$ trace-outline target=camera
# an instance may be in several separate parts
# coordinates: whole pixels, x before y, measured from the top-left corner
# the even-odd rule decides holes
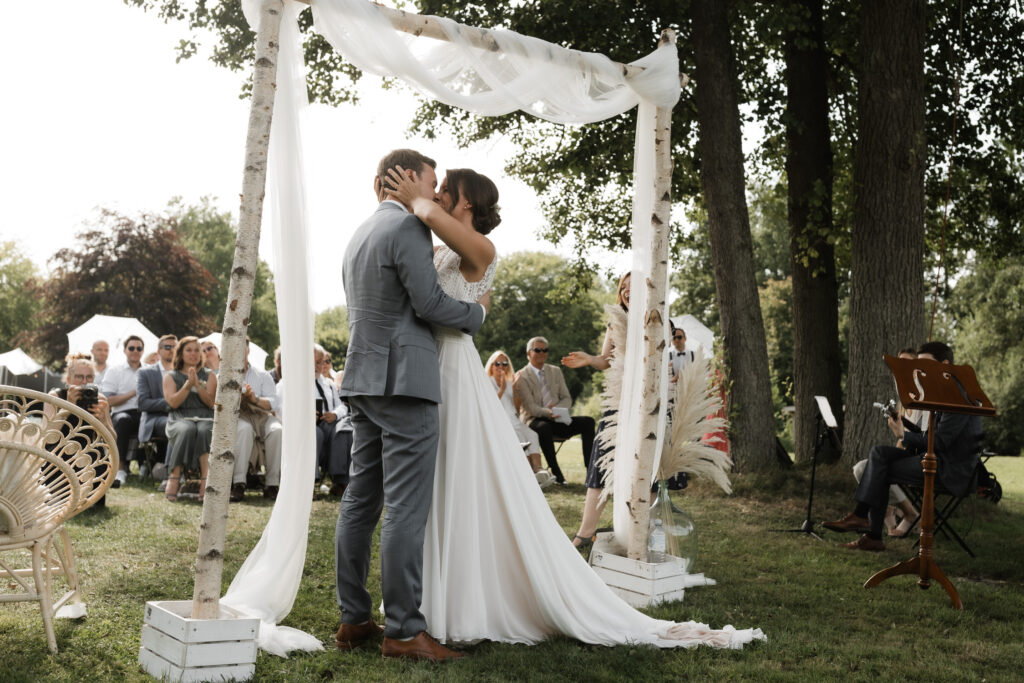
[[[79,395],[76,405],[83,409],[88,411],[94,405],[98,404],[99,387],[95,384],[88,384],[80,386]]]

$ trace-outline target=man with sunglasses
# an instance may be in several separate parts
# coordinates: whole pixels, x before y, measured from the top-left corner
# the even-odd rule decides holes
[[[681,371],[694,361],[695,355],[693,351],[688,351],[685,349],[687,340],[685,331],[681,328],[677,328],[670,320],[671,332],[671,336],[673,347],[669,351],[670,374],[672,383],[676,382]]]
[[[165,428],[169,410],[162,389],[163,377],[173,369],[173,353],[178,340],[175,334],[164,334],[158,341],[157,347],[158,361],[153,365],[144,367],[137,373],[137,392],[138,406],[141,412],[138,435],[139,444],[147,443],[156,437],[157,461],[162,466],[166,456],[166,437]],[[158,467],[154,464],[154,476],[156,476]]]
[[[128,449],[131,441],[138,433],[140,418],[137,394],[137,376],[140,369],[144,346],[143,340],[139,336],[132,335],[126,338],[123,346],[126,358],[126,363],[107,370],[100,384],[100,392],[107,396],[111,411],[111,418],[116,436],[119,455],[119,469],[111,488],[118,488],[127,481],[131,455]]]
[[[527,342],[528,365],[516,373],[516,390],[521,402],[519,419],[537,433],[541,449],[550,470],[559,484],[565,484],[565,478],[558,465],[554,443],[554,437],[566,439],[579,434],[582,441],[584,464],[588,465],[595,435],[595,423],[592,417],[572,416],[568,424],[556,420],[555,407],[567,411],[571,406],[572,400],[560,368],[546,363],[550,349],[546,338],[536,337]]]

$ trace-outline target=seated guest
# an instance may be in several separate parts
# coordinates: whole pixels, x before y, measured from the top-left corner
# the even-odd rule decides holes
[[[279,383],[282,378],[281,369],[281,348],[277,347],[275,350],[273,355],[274,369],[269,372],[275,384]]]
[[[329,495],[340,497],[348,483],[352,441],[352,427],[350,411],[347,403],[341,399],[336,385],[327,373],[330,369],[330,356],[318,343],[314,348],[314,363],[317,370],[315,385],[316,394],[314,399],[322,401],[323,408],[318,415],[316,438],[320,476],[329,475],[332,483]]]
[[[919,515],[899,485],[890,485],[889,496],[889,504],[887,508],[884,523],[885,529],[889,536],[903,538],[913,533],[915,529],[914,525]],[[914,420],[910,420],[910,413],[904,409],[901,404],[899,411],[905,428],[909,428],[913,431],[922,431],[920,424],[920,419],[923,415],[926,429],[928,412],[924,411],[913,411]],[[866,458],[857,462],[852,469],[856,482],[860,482],[868,462]],[[917,359],[917,353],[915,349],[911,348],[899,351],[898,358]],[[897,508],[902,514],[902,520],[897,522]]]
[[[125,364],[109,369],[100,385],[100,389],[108,398],[111,409],[111,417],[116,434],[119,454],[119,469],[111,488],[119,488],[127,479],[131,455],[129,451],[130,442],[138,436],[140,420],[137,393],[137,376],[140,369],[144,343],[140,337],[131,334],[124,342],[124,351],[127,359]],[[140,474],[145,474],[141,468],[145,466],[140,463]]]
[[[211,342],[207,341],[202,343],[202,352],[204,360],[204,367],[214,374],[218,374],[221,358],[217,346]]]
[[[268,372],[253,366],[249,363],[250,342],[247,337],[245,347],[245,370],[236,435],[236,452],[230,499],[233,503],[244,499],[249,464],[260,462],[262,453],[265,466],[264,497],[276,500],[280,485],[282,430],[281,421],[271,413],[277,410],[277,393],[273,380]]]
[[[323,379],[321,372],[324,361],[324,349],[318,344],[314,344],[314,368],[312,386],[315,407],[314,428],[316,442],[317,480],[328,474],[332,482],[330,494],[337,496],[342,494],[348,482],[349,469],[352,441],[352,425],[348,403],[341,399],[337,389],[332,383]],[[279,416],[283,417],[285,384],[283,379],[277,386]]]
[[[540,446],[537,434],[519,420],[517,414],[518,406],[514,396],[514,374],[509,357],[501,350],[492,353],[485,366],[485,371],[492,384],[520,442],[526,445],[527,459],[541,488],[546,488],[557,481],[551,473],[542,468]]]
[[[101,384],[108,368],[107,364],[107,360],[109,356],[109,343],[103,340],[97,340],[93,343],[91,351],[93,363],[96,373],[94,382],[98,385]]]
[[[165,496],[168,501],[176,501],[182,470],[199,469],[201,473],[199,500],[204,498],[212,430],[213,412],[217,383],[216,376],[204,369],[200,345],[197,337],[189,336],[180,339],[174,350],[173,369],[163,380],[163,395],[170,408],[166,429],[168,440],[167,466],[169,473]]]
[[[335,382],[335,374],[333,366],[331,353],[325,350],[324,355],[323,362],[321,366],[321,377],[333,383]]]
[[[49,394],[83,408],[99,419],[111,432],[115,431],[110,416],[110,406],[107,398],[95,385],[95,367],[89,354],[68,354],[66,361],[66,368],[63,379],[66,386],[52,390]],[[66,437],[81,420],[75,415],[64,415],[62,411],[56,411],[54,405],[46,404],[44,414],[48,421],[59,417],[62,423],[60,430]],[[72,438],[95,438],[95,432],[90,427],[82,430],[82,436]],[[91,388],[97,391],[95,400],[91,400],[83,395],[86,388]],[[105,495],[94,504],[98,507],[105,507]],[[96,475],[102,475],[106,470],[106,465],[97,468]],[[84,445],[85,441],[78,441]]]
[[[879,551],[885,548],[881,535],[890,484],[894,482],[923,483],[921,459],[927,451],[927,433],[907,431],[901,421],[889,418],[889,427],[898,440],[897,446],[874,446],[870,452],[867,465],[854,497],[857,502],[854,511],[840,520],[822,523],[824,527],[832,530],[864,532],[859,539],[843,546],[852,549]],[[936,416],[934,447],[938,462],[937,478],[945,488],[955,495],[964,495],[970,485],[973,473],[979,459],[978,446],[982,431],[980,417],[962,414],[937,412]],[[949,346],[940,342],[928,342],[919,349],[918,358],[925,358],[949,364],[953,363],[953,353]]]
[[[174,348],[177,344],[177,337],[172,334],[165,334],[158,340],[157,359],[154,364],[143,367],[136,374],[137,403],[140,413],[138,440],[141,445],[156,439],[157,463],[154,467],[154,476],[164,479],[157,470],[166,471],[166,424],[170,408],[164,398],[163,389],[163,379],[173,368],[172,364]]]
[[[555,408],[561,409],[564,414],[571,406],[572,400],[560,368],[546,363],[549,349],[547,339],[537,336],[527,343],[528,365],[518,371],[515,376],[515,390],[520,402],[520,420],[537,433],[541,448],[551,472],[559,483],[565,483],[565,478],[558,465],[554,445],[554,436],[564,439],[577,435],[581,435],[584,463],[588,466],[595,434],[595,420],[585,416],[572,416],[567,424],[557,421]]]

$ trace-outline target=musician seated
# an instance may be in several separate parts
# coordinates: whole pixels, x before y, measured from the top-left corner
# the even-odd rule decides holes
[[[896,447],[880,445],[873,447],[868,458],[868,463],[854,496],[857,504],[853,512],[838,520],[821,524],[826,528],[842,532],[858,532],[862,534],[857,540],[841,545],[850,549],[873,551],[883,551],[882,531],[890,484],[897,482],[924,484],[921,460],[927,451],[927,432],[912,432],[905,429],[902,421],[889,418],[888,425],[898,440]],[[938,463],[937,476],[942,485],[953,494],[959,496],[966,494],[979,457],[977,448],[981,434],[981,417],[971,415],[936,412],[934,447]],[[918,357],[953,364],[953,353],[950,347],[940,342],[928,342],[919,348]]]

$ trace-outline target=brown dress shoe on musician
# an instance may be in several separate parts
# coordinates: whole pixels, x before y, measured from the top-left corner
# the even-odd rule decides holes
[[[851,513],[841,519],[836,521],[822,522],[821,526],[832,531],[845,532],[867,533],[870,528],[870,523],[868,519]]]
[[[884,551],[886,547],[883,541],[878,539],[874,539],[863,533],[857,540],[849,543],[839,544],[842,547],[853,550],[861,550],[875,552]]]
[[[340,649],[353,649],[362,646],[370,640],[379,637],[383,632],[383,628],[377,625],[371,618],[365,624],[348,624],[342,623],[336,635],[336,647]]]
[[[465,653],[454,651],[444,646],[424,631],[418,634],[410,640],[406,641],[384,637],[382,645],[382,657],[387,658],[400,658],[416,660],[424,660],[434,662],[441,662],[466,657]]]

